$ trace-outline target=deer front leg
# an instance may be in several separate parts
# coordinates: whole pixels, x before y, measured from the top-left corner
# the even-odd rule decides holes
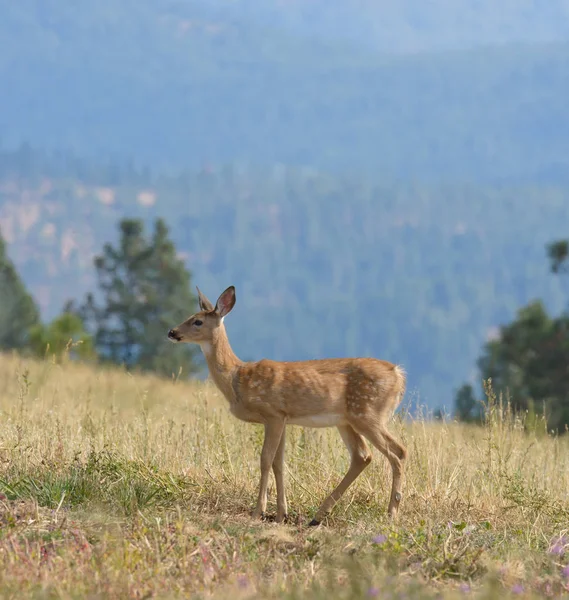
[[[287,516],[287,504],[284,481],[284,454],[285,450],[286,428],[283,428],[283,431],[279,445],[272,465],[275,478],[277,495],[277,509],[276,522],[279,523],[285,520]]]
[[[261,518],[266,509],[267,501],[267,490],[270,472],[275,456],[283,435],[285,424],[284,420],[274,420],[265,424],[265,434],[260,463],[261,471],[259,491],[258,499],[256,507],[251,516],[256,519]]]

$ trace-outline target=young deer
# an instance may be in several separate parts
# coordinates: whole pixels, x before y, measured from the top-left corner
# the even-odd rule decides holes
[[[294,362],[277,362],[265,359],[255,362],[242,362],[232,350],[222,321],[235,305],[235,288],[231,285],[219,297],[215,306],[197,289],[201,310],[167,333],[171,341],[199,344],[205,356],[212,379],[228,401],[231,413],[240,420],[264,425],[265,433],[261,457],[261,476],[257,503],[253,513],[254,518],[263,517],[267,503],[267,490],[271,466],[276,480],[277,502],[277,523],[288,517],[284,481],[285,426],[289,424],[310,427],[337,427],[351,455],[351,463],[348,471],[342,480],[321,505],[310,525],[318,525],[329,512],[351,484],[369,464],[372,457],[364,437],[386,456],[392,466],[392,486],[388,515],[395,518],[401,498],[403,467],[408,451],[386,430],[386,424],[404,396],[406,382],[404,370],[392,363],[372,358],[323,359]]]

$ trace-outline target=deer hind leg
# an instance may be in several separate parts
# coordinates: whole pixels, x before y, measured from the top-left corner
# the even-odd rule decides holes
[[[261,518],[266,510],[267,500],[267,493],[270,471],[276,456],[283,434],[285,426],[285,422],[280,420],[275,421],[271,421],[265,424],[265,434],[260,463],[261,473],[257,505],[252,514],[252,518]]]
[[[324,501],[318,510],[314,518],[309,524],[311,526],[319,525],[321,521],[331,510],[348,488],[369,464],[372,458],[370,451],[363,437],[358,433],[349,425],[337,426],[341,436],[351,455],[351,463],[348,471],[344,477],[338,485]]]
[[[284,481],[284,458],[286,434],[285,430],[283,429],[279,445],[278,446],[272,466],[276,484],[277,500],[277,509],[276,522],[279,523],[283,521],[287,518],[287,504]]]
[[[362,434],[381,452],[386,456],[390,463],[392,470],[392,488],[388,510],[388,516],[392,518],[396,517],[401,499],[402,485],[402,480],[407,451],[405,447],[399,442],[386,430],[384,426],[368,422],[367,423],[359,421],[356,426],[358,431]]]

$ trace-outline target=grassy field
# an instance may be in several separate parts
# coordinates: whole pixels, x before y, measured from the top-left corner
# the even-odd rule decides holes
[[[111,370],[94,370],[85,366],[28,361],[8,355],[0,358],[0,598],[323,598],[489,598],[562,596],[569,588],[569,438],[547,437],[540,422],[527,434],[522,423],[495,406],[485,428],[397,419],[392,427],[410,450],[399,520],[393,525],[385,518],[391,476],[386,459],[374,450],[374,461],[336,507],[331,517],[319,529],[306,526],[321,501],[346,471],[349,459],[336,430],[287,429],[286,475],[291,523],[253,522],[248,518],[256,500],[262,428],[235,421],[218,392],[210,385],[168,381]],[[269,512],[275,514],[274,484],[270,485]]]

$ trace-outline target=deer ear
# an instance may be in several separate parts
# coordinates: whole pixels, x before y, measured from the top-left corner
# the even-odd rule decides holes
[[[235,290],[234,286],[230,286],[220,295],[218,299],[216,304],[215,311],[223,318],[231,311],[235,304],[236,299]]]
[[[211,311],[215,310],[213,305],[205,295],[201,292],[197,286],[196,287],[198,294],[198,299],[201,310],[206,311]]]

